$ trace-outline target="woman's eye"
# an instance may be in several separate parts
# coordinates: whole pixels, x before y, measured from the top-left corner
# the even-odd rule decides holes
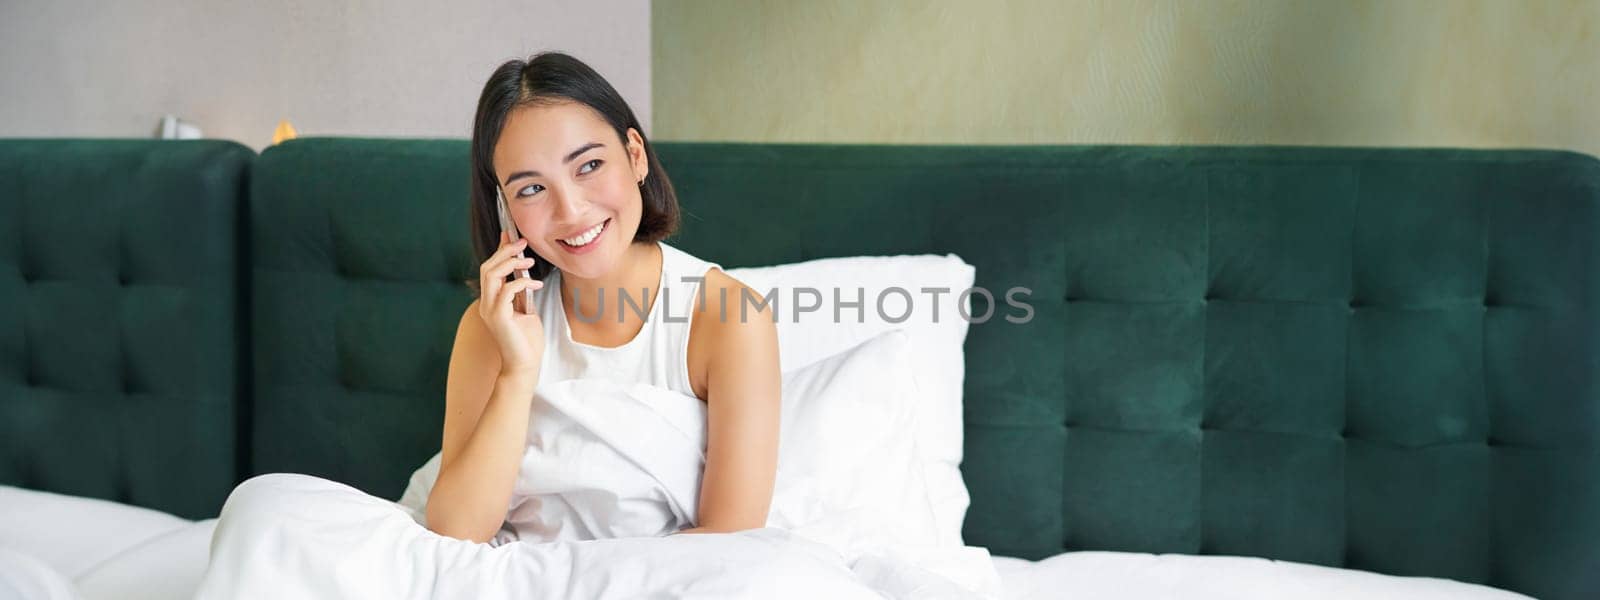
[[[531,184],[520,189],[517,193],[517,197],[522,198],[531,197],[544,189],[543,185],[535,184]],[[598,168],[604,161],[600,159],[593,159],[581,165],[580,174],[591,172]]]

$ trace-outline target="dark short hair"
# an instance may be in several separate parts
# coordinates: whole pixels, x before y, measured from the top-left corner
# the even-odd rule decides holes
[[[508,116],[516,108],[532,105],[574,102],[591,108],[609,123],[625,148],[628,128],[638,130],[647,157],[648,171],[642,187],[642,217],[633,242],[657,242],[677,231],[679,208],[674,189],[634,113],[614,87],[588,65],[569,55],[558,52],[541,52],[527,59],[507,61],[494,70],[481,92],[474,120],[470,152],[471,181],[469,199],[470,235],[478,264],[482,264],[499,246],[500,229],[497,212],[495,191],[497,184],[492,157]],[[547,260],[539,260],[530,273],[536,279],[544,279],[555,267]],[[477,276],[466,281],[475,294],[479,293]]]

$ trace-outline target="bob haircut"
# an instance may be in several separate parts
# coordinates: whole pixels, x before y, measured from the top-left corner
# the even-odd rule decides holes
[[[632,242],[657,242],[673,234],[679,223],[679,205],[672,185],[634,113],[617,91],[592,68],[572,56],[558,52],[541,52],[525,60],[510,60],[497,67],[483,87],[477,107],[470,146],[470,235],[477,263],[482,264],[499,246],[500,229],[495,194],[497,183],[492,160],[494,150],[509,114],[520,107],[574,102],[593,109],[614,129],[622,146],[626,148],[628,127],[638,131],[647,157],[648,172],[641,188],[642,210],[640,224]],[[544,280],[555,268],[543,256],[529,272],[534,279]],[[480,293],[478,280],[475,276],[466,282],[476,296]]]

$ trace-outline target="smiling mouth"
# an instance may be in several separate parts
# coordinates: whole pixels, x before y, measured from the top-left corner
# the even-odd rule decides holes
[[[578,235],[571,238],[556,240],[564,245],[574,248],[580,248],[589,245],[599,238],[612,220],[609,218],[601,223]]]

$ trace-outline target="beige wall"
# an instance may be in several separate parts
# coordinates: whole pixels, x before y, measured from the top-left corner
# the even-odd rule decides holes
[[[545,49],[561,49],[582,58],[613,83],[650,131],[650,6],[646,0],[603,0],[580,2],[557,0],[284,0],[258,1],[200,0],[0,0],[0,136],[61,137],[152,137],[163,112],[197,122],[207,137],[234,139],[259,150],[270,142],[277,120],[288,117],[302,135],[468,137],[475,104],[483,82],[498,63]]]
[[[1600,153],[1600,2],[1574,0],[1238,1],[817,0],[808,2],[676,0],[653,5],[654,107],[658,139],[811,142],[954,143],[1180,143],[1554,147]]]

